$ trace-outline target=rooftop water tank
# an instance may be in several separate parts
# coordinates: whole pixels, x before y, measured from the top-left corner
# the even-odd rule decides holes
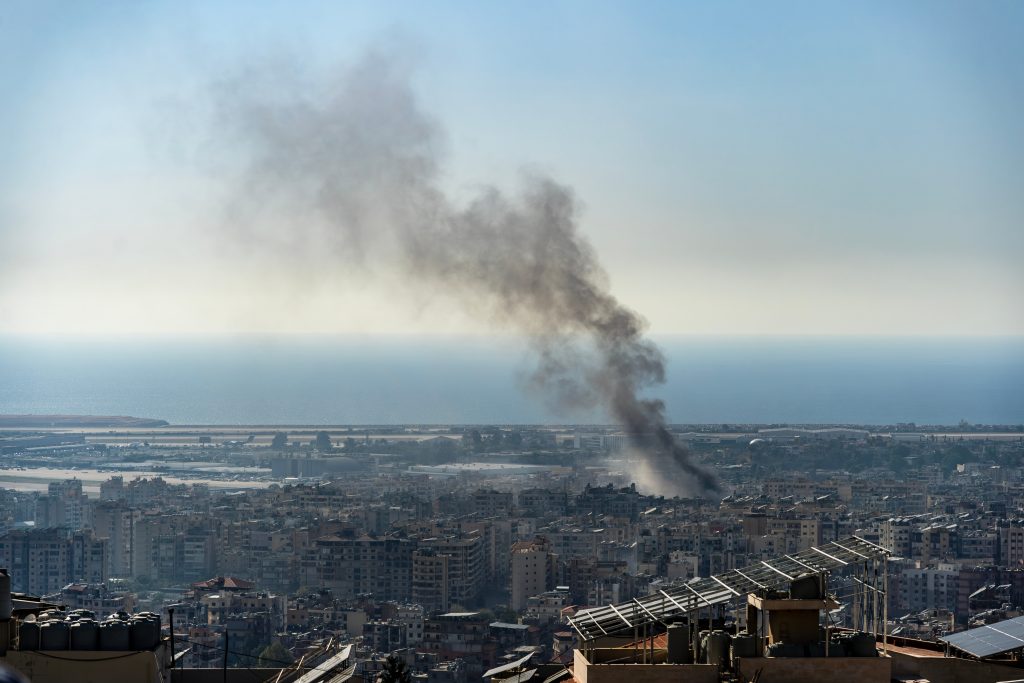
[[[0,621],[9,620],[12,616],[13,612],[13,608],[11,590],[11,579],[6,569],[0,569]]]
[[[815,575],[805,575],[791,582],[790,595],[791,599],[821,599],[821,580],[819,576]]]
[[[40,624],[33,620],[25,620],[20,623],[19,628],[19,641],[18,646],[20,650],[38,650],[40,637]]]
[[[689,627],[683,624],[672,624],[667,627],[667,663],[672,664],[685,664],[692,663],[692,654],[690,649],[689,634]]]
[[[156,648],[159,643],[160,637],[160,627],[159,620],[151,617],[140,614],[133,617],[130,621],[130,644],[132,650],[151,650]]]
[[[730,637],[725,631],[716,630],[709,634],[706,641],[706,663],[722,667],[727,665],[727,660],[729,649]]]
[[[82,619],[71,624],[69,631],[69,649],[74,650],[81,650],[92,651],[98,649],[99,630],[99,625],[95,620],[89,619]]]
[[[846,648],[848,656],[859,657],[873,657],[877,656],[877,652],[875,639],[873,635],[866,633],[857,633],[846,639]]]
[[[51,620],[43,623],[40,627],[40,635],[39,650],[67,650],[69,643],[69,627],[67,623],[63,621]]]
[[[756,637],[745,632],[741,632],[732,639],[732,655],[734,659],[739,658],[751,658],[756,657]]]
[[[108,619],[100,624],[99,641],[99,649],[105,651],[127,651],[131,649],[130,644],[130,632],[128,623],[120,620],[112,619]]]

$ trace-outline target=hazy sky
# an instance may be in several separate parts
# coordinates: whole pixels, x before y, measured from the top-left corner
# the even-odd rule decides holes
[[[524,170],[539,170],[574,188],[584,207],[581,227],[601,257],[617,297],[646,316],[654,333],[743,334],[1024,334],[1024,3],[1016,2],[474,2],[7,2],[0,4],[0,332],[460,332],[484,329],[451,303],[424,293],[385,263],[358,267],[338,259],[328,264],[258,253],[225,239],[225,188],[234,168],[211,123],[215,85],[240,72],[295,68],[302,73],[327,73],[383,43],[413,64],[414,91],[446,132],[442,180],[457,197],[487,183],[514,188]]]

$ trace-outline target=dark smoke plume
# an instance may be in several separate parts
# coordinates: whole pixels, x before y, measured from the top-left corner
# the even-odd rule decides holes
[[[610,295],[606,277],[588,241],[578,233],[578,204],[569,188],[544,177],[529,177],[516,197],[489,187],[465,204],[452,201],[440,187],[442,135],[439,125],[419,108],[401,59],[376,52],[325,85],[307,81],[291,71],[270,79],[264,74],[244,76],[219,88],[223,131],[234,136],[246,157],[242,196],[236,197],[234,220],[247,226],[249,240],[273,239],[278,247],[299,249],[305,254],[324,252],[396,262],[418,288],[434,286],[471,307],[482,308],[496,323],[527,334],[540,359],[530,381],[562,410],[603,407],[622,424],[648,459],[667,458],[662,470],[677,473],[676,491],[717,492],[716,479],[693,463],[667,430],[663,402],[639,397],[642,389],[665,380],[665,360],[659,349],[643,337],[645,321]],[[280,237],[282,224],[290,231],[283,243]],[[260,224],[270,225],[269,234],[260,234]]]

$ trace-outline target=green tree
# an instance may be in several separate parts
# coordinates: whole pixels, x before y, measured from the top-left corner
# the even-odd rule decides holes
[[[376,679],[376,683],[411,683],[411,674],[404,660],[393,655],[389,655],[385,660],[383,666]]]
[[[494,609],[495,620],[507,623],[517,623],[518,618],[518,614],[516,611],[504,606],[500,606]]]
[[[274,436],[272,440],[271,448],[278,450],[282,450],[287,446],[287,442],[288,434],[285,432],[277,432]]]
[[[262,668],[277,668],[290,663],[294,661],[294,658],[288,649],[279,642],[274,642],[262,649],[258,655],[258,666]]]

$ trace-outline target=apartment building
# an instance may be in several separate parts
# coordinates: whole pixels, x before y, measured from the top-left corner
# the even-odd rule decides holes
[[[414,603],[422,605],[428,613],[449,611],[451,605],[449,567],[451,558],[433,548],[421,548],[412,553],[412,569],[411,598]]]
[[[511,555],[510,608],[519,611],[526,609],[529,598],[553,589],[558,579],[558,555],[552,551],[551,543],[545,537],[538,537],[530,541],[520,542],[512,546]]]
[[[83,528],[88,520],[88,507],[83,493],[81,480],[74,479],[55,482],[49,482],[47,494],[38,498],[36,502],[35,513],[36,528],[65,527],[73,530]]]
[[[207,515],[193,514],[169,514],[163,515],[142,516],[135,521],[131,552],[133,573],[137,576],[147,576],[155,580],[172,582],[183,581],[195,581],[215,573],[217,566],[217,547],[218,527],[217,520]]]
[[[1024,520],[1013,520],[998,528],[1001,565],[1009,567],[1019,567],[1024,565]]]
[[[478,533],[422,539],[419,543],[419,549],[431,549],[438,555],[447,556],[448,598],[451,604],[467,607],[477,604],[484,587],[485,569],[483,540]],[[413,580],[419,582],[419,578],[414,575]]]
[[[96,539],[90,531],[70,532],[62,527],[49,529],[13,530],[0,537],[0,566],[8,568],[12,578],[12,590],[37,595],[47,595],[59,592],[65,586],[74,582],[101,583],[106,580],[107,555],[108,551],[106,539]]]
[[[109,551],[107,574],[113,578],[129,578],[133,576],[133,554],[134,528],[137,520],[141,518],[141,512],[121,501],[100,501],[92,507],[92,527],[96,537],[107,539]]]
[[[330,588],[338,598],[349,599],[359,595],[372,594],[376,599],[405,601],[409,599],[412,580],[413,556],[416,544],[413,540],[392,537],[376,538],[368,536],[355,537],[329,535],[317,539],[303,555],[301,562],[303,583]]]

